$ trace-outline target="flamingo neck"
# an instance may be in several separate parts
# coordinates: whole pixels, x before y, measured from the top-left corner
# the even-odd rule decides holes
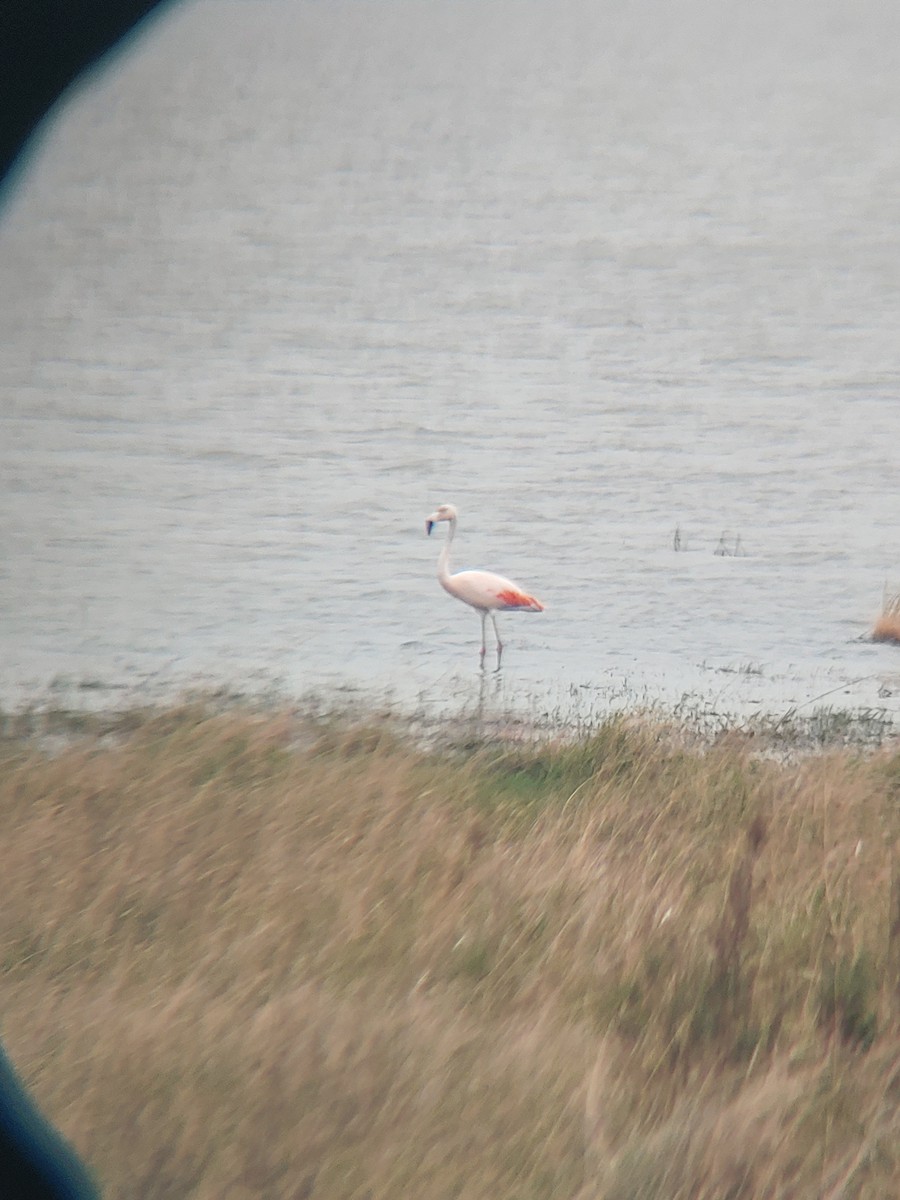
[[[443,544],[439,557],[438,564],[438,579],[444,585],[450,577],[449,561],[450,559],[450,546],[454,536],[456,528],[456,517],[450,519],[448,526],[448,532]]]

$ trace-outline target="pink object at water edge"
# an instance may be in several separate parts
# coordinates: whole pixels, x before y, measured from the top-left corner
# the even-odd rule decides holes
[[[483,668],[486,651],[486,621],[490,615],[496,639],[497,661],[496,670],[500,669],[503,646],[500,636],[495,613],[501,610],[539,612],[544,610],[544,605],[514,581],[495,573],[481,570],[468,570],[452,573],[449,568],[450,548],[456,529],[458,517],[456,508],[449,504],[442,504],[426,519],[426,533],[430,534],[435,525],[441,522],[448,522],[448,532],[439,557],[437,574],[440,583],[447,592],[474,608],[481,614],[482,632],[480,659]]]

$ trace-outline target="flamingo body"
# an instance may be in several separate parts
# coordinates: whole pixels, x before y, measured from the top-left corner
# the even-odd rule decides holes
[[[497,610],[524,609],[530,611],[543,611],[543,605],[535,598],[526,593],[518,584],[498,574],[481,570],[465,570],[450,574],[440,580],[446,591],[476,609]]]
[[[449,522],[449,529],[438,561],[438,580],[447,592],[480,612],[482,621],[482,640],[480,653],[482,665],[486,651],[486,621],[489,614],[495,631],[497,650],[497,670],[499,670],[503,647],[495,615],[496,611],[507,610],[539,612],[544,610],[543,604],[512,580],[498,574],[481,570],[467,570],[451,573],[449,569],[449,550],[457,525],[457,512],[453,505],[440,505],[426,521],[426,532],[430,534],[435,524],[444,521]]]

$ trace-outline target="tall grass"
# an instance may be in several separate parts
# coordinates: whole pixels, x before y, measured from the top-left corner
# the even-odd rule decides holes
[[[900,1169],[900,754],[840,749],[787,765],[755,759],[737,736],[704,751],[682,749],[660,730],[619,720],[572,744],[422,748],[386,721],[357,724],[191,707],[137,717],[107,736],[87,733],[52,755],[32,739],[13,736],[0,745],[0,845],[5,876],[0,928],[5,1046],[39,1102],[92,1166],[110,1198],[379,1200],[401,1196],[639,1200],[896,1197]]]
[[[900,592],[890,595],[886,590],[881,612],[875,622],[871,638],[876,641],[900,643]]]

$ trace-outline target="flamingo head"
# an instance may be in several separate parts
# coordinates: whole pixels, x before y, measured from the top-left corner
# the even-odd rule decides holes
[[[435,524],[444,521],[455,521],[457,517],[457,511],[454,506],[447,504],[441,504],[427,519],[425,525],[427,533],[429,536]]]

